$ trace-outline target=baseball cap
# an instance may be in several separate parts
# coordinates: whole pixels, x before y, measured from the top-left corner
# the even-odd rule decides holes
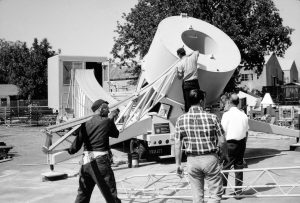
[[[109,104],[107,101],[100,99],[98,100],[97,100],[92,104],[91,109],[94,113],[103,103]]]

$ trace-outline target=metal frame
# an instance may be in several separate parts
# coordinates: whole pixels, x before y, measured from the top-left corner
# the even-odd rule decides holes
[[[111,111],[118,108],[126,103],[128,103],[125,108],[121,111],[119,116],[115,122],[119,129],[121,134],[125,130],[135,123],[142,122],[141,120],[161,99],[165,97],[166,91],[170,84],[176,76],[176,69],[173,68],[177,64],[178,60],[166,70],[155,80],[143,88],[138,91],[133,95],[115,104],[109,105]],[[52,126],[48,127],[43,131],[46,135],[46,140],[45,145],[42,147],[47,150],[47,160],[51,170],[53,170],[55,162],[55,157],[61,153],[56,153],[60,150],[53,150],[64,141],[71,142],[68,139],[72,133],[81,126],[79,125],[89,120],[93,115],[93,114],[79,118],[75,119],[62,123]],[[61,137],[52,145],[52,141],[54,134]],[[133,132],[128,139],[137,136]],[[120,122],[123,117],[124,122]],[[114,144],[118,142],[119,141],[114,141]],[[73,81],[72,85],[76,85]],[[154,86],[159,87],[154,89]]]
[[[242,188],[242,193],[238,195],[233,192],[222,196],[225,198],[231,198],[238,197],[251,198],[258,197],[262,198],[269,197],[300,197],[300,178],[293,177],[291,171],[296,169],[299,174],[300,170],[300,166],[291,166],[293,167],[262,168],[235,170],[222,170],[222,176],[225,172],[229,172],[229,177],[233,177],[235,172],[243,172],[245,179],[249,173],[257,173],[255,177],[248,182],[244,180],[243,182],[243,186],[237,187],[229,181],[228,182],[227,190],[229,189],[233,191],[237,188]],[[158,174],[134,175],[117,181],[118,189],[118,196],[122,199],[175,199],[192,199],[187,173],[184,173],[183,177],[179,177],[176,173],[160,173]],[[291,177],[289,177],[294,183],[280,183],[281,179],[285,179],[282,181],[286,181],[287,175],[278,174],[284,170]],[[258,182],[267,182],[262,179],[267,178],[268,182],[264,184]],[[187,195],[188,191],[190,195]],[[208,197],[206,193],[205,197]],[[144,180],[144,182],[140,180]]]

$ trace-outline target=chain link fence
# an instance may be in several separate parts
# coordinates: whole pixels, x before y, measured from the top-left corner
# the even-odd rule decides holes
[[[45,126],[52,125],[56,123],[57,113],[54,113],[52,109],[47,106],[47,100],[37,100],[29,102],[24,100],[18,100],[16,101],[12,101],[10,102],[10,106],[4,107],[0,107],[0,123],[6,125],[14,125],[41,126]]]

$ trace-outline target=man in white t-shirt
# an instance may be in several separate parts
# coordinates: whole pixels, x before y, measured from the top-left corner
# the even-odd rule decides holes
[[[182,87],[184,100],[185,102],[185,112],[189,112],[188,111],[191,105],[190,104],[189,97],[188,97],[190,90],[195,89],[200,89],[199,82],[198,84],[197,66],[197,62],[199,55],[199,51],[193,51],[190,55],[186,56],[186,52],[185,52],[184,48],[180,48],[177,51],[178,58],[182,59],[178,62],[177,67],[177,75],[179,79],[183,79]]]
[[[246,142],[249,128],[247,115],[237,107],[239,103],[239,98],[236,94],[232,94],[229,101],[230,107],[228,111],[223,114],[221,122],[222,126],[224,130],[228,148],[229,161],[225,161],[223,165],[223,170],[230,170],[231,166],[234,166],[234,169],[243,169],[244,165],[243,163],[244,155],[246,147]],[[235,186],[242,186],[243,182],[243,172],[235,172]],[[228,173],[224,173],[223,182],[223,187],[227,187]],[[241,194],[243,188],[236,188],[235,190],[236,194]]]

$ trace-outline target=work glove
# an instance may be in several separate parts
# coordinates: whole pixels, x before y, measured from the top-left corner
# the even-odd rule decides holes
[[[120,111],[119,109],[116,109],[112,111],[109,116],[110,119],[116,119],[117,118]]]
[[[225,162],[229,162],[229,158],[228,154],[220,153],[219,158],[220,156],[220,163],[223,164]]]
[[[177,166],[176,174],[181,178],[183,178],[184,174],[184,171],[181,165],[179,166]]]

